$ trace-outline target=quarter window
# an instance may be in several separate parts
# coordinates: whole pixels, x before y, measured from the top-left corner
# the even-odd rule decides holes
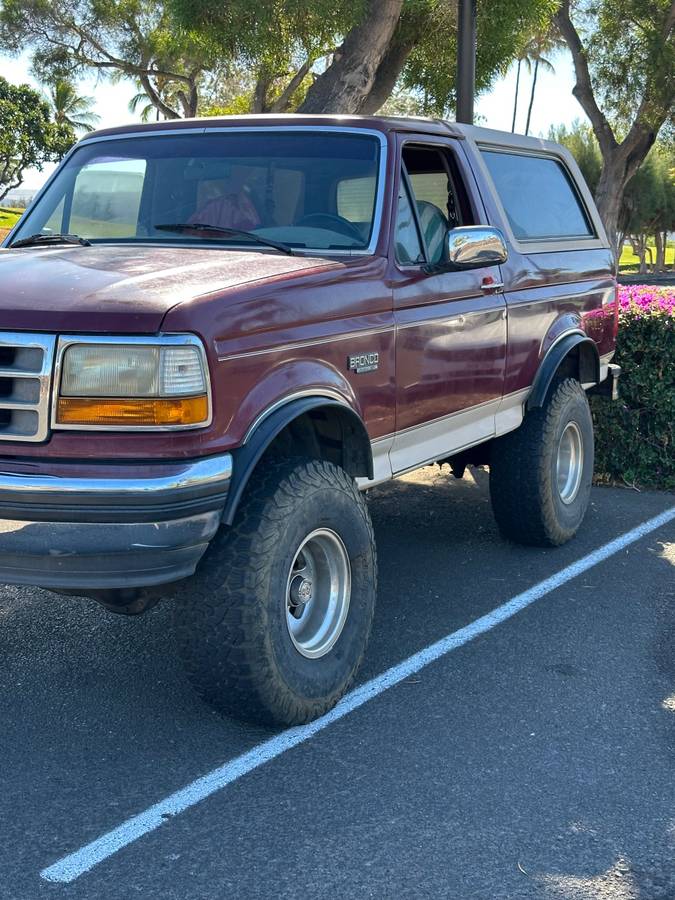
[[[565,239],[594,236],[585,210],[566,170],[558,160],[548,157],[487,150],[483,150],[483,156],[516,238],[523,241]]]

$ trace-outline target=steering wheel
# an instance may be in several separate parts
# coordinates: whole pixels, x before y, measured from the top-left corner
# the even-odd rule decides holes
[[[330,230],[355,239],[363,244],[363,236],[357,227],[353,223],[341,216],[327,213],[312,213],[304,216],[294,224],[298,226],[315,227]]]

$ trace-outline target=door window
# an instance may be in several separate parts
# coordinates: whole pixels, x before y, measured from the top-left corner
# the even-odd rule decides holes
[[[413,207],[411,211],[415,220],[417,240],[422,239],[423,262],[438,263],[442,260],[447,230],[462,223],[464,217],[457,188],[458,184],[449,155],[441,148],[429,146],[408,145],[403,148],[402,158],[403,164],[402,186],[407,182],[412,193]],[[399,197],[399,218],[404,222],[405,204],[408,195],[404,190],[404,195]],[[402,226],[397,231],[397,245],[401,242],[399,236]],[[405,258],[399,253],[399,259],[403,262]]]

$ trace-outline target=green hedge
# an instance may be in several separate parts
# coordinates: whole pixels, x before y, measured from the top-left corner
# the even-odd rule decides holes
[[[675,289],[643,286],[620,287],[620,323],[615,360],[621,367],[620,400],[614,403],[599,397],[592,398],[591,404],[595,423],[596,445],[596,480],[600,482],[616,481],[644,488],[675,489]]]

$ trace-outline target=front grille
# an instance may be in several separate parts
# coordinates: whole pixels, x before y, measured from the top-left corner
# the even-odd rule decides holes
[[[56,337],[51,335],[0,332],[0,441],[45,441],[49,433],[49,413],[50,387]]]

